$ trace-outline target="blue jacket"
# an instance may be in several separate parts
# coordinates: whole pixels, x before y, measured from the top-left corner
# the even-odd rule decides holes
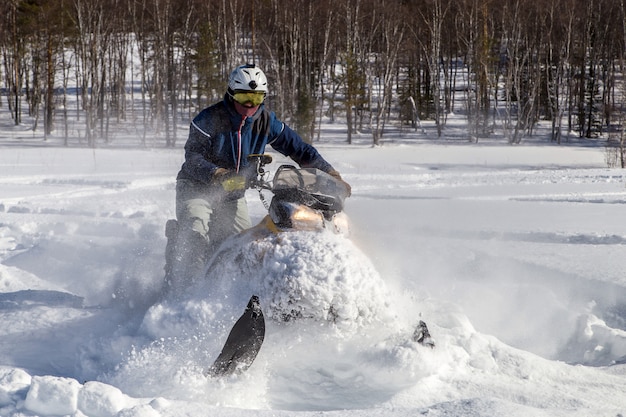
[[[245,172],[245,168],[248,164],[247,157],[251,154],[262,154],[268,144],[278,152],[291,158],[302,167],[313,167],[328,172],[334,168],[322,157],[314,147],[304,142],[299,135],[276,117],[275,113],[265,109],[263,103],[253,116],[245,118],[236,112],[229,97],[225,96],[224,100],[201,111],[192,121],[188,139],[185,145],[185,160],[176,178],[190,180],[200,183],[210,184],[215,170],[220,167],[235,171],[239,163],[240,172]],[[241,142],[239,147],[239,133],[241,125]]]

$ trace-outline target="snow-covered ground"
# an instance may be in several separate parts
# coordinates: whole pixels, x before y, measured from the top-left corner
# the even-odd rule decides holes
[[[398,137],[375,149],[366,144],[344,145],[331,134],[316,146],[354,187],[345,211],[351,219],[351,237],[296,234],[253,248],[242,244],[239,255],[214,270],[177,300],[160,299],[166,220],[174,215],[174,179],[184,156],[181,149],[77,149],[15,141],[0,150],[0,416],[91,416],[95,417],[268,416],[614,416],[626,414],[626,170],[605,168],[603,147],[526,144],[516,146],[431,140],[410,141]],[[349,319],[332,324],[322,320],[268,321],[266,340],[254,365],[244,374],[219,381],[202,376],[217,355],[227,332],[249,298],[249,289],[266,289],[266,299],[286,272],[306,283],[309,301],[332,300]],[[421,319],[428,324],[437,347],[432,350],[412,342],[412,330]],[[261,220],[265,210],[255,191],[248,193],[253,221]],[[285,160],[277,156],[272,169]]]

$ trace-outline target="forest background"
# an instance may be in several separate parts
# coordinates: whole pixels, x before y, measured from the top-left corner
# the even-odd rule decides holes
[[[379,144],[388,129],[419,129],[421,120],[433,121],[440,138],[456,102],[463,102],[462,112],[467,121],[467,141],[490,137],[497,128],[508,143],[520,143],[540,120],[552,121],[548,140],[558,143],[576,137],[605,141],[617,150],[618,160],[624,168],[624,126],[626,122],[626,86],[623,78],[626,53],[626,0],[181,0],[7,0],[0,2],[1,99],[0,114],[16,126],[27,127],[45,140],[54,137],[66,145],[96,146],[113,143],[119,131],[137,137],[137,145],[175,147],[186,134],[182,127],[200,110],[223,96],[229,71],[243,63],[257,63],[266,73],[270,83],[268,100],[272,109],[310,142],[319,138],[322,120],[333,122],[337,118],[347,125],[347,141],[351,143],[355,132],[370,134],[373,145]]]

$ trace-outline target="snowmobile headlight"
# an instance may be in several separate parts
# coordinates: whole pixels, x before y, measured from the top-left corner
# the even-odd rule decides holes
[[[305,206],[298,206],[292,213],[291,217],[292,223],[292,227],[299,230],[319,230],[324,228],[324,221],[323,216],[320,212]]]
[[[277,202],[273,199],[269,212],[271,219],[278,227],[287,228],[292,228],[298,230],[320,230],[324,228],[324,219],[322,214],[318,211],[302,205],[283,201]]]

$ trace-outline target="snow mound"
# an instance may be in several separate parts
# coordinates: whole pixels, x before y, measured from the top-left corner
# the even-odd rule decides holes
[[[304,318],[319,321],[330,321],[344,328],[352,328],[368,324],[376,320],[387,309],[389,294],[385,284],[367,257],[347,237],[330,233],[308,232],[299,231],[265,235],[261,238],[250,240],[248,233],[232,240],[217,257],[217,261],[211,265],[207,273],[207,281],[215,298],[222,299],[241,296],[246,301],[248,294],[257,294],[265,305],[265,316],[277,321],[287,321]]]
[[[11,368],[1,367],[0,372],[0,415],[4,407],[8,406],[4,411],[10,410],[13,403],[25,393],[25,397],[20,408],[29,415],[54,416],[70,415],[75,416],[104,417],[152,415],[160,415],[156,410],[162,407],[162,399],[155,398],[150,401],[136,399],[123,394],[118,388],[101,382],[91,381],[82,384],[72,378],[52,376],[32,376],[18,368]],[[137,411],[141,409],[149,414],[143,414]]]
[[[24,405],[26,409],[38,414],[67,415],[72,414],[77,411],[78,395],[80,384],[74,379],[49,376],[35,376],[27,395]]]
[[[562,356],[576,358],[583,358],[586,364],[598,365],[626,363],[626,331],[610,327],[605,321],[593,314],[590,313],[579,316],[578,320],[578,331],[575,333]]]
[[[1,366],[0,369],[0,408],[11,404],[21,397],[19,394],[30,386],[31,382],[31,376],[21,369]]]
[[[0,264],[0,291],[3,293],[8,293],[20,291],[37,290],[62,291],[61,287],[45,281],[33,274],[15,267]]]
[[[205,277],[194,284],[181,299],[171,302],[167,300],[152,307],[146,315],[142,327],[153,337],[177,336],[197,332],[196,328],[208,326],[222,317],[230,318],[240,315],[252,294],[259,296],[266,319],[282,322],[304,319],[333,324],[345,332],[350,332],[384,318],[389,308],[389,290],[367,257],[346,237],[330,233],[308,232],[289,232],[277,234],[264,234],[259,238],[258,230],[237,236],[226,242],[210,263]]]

